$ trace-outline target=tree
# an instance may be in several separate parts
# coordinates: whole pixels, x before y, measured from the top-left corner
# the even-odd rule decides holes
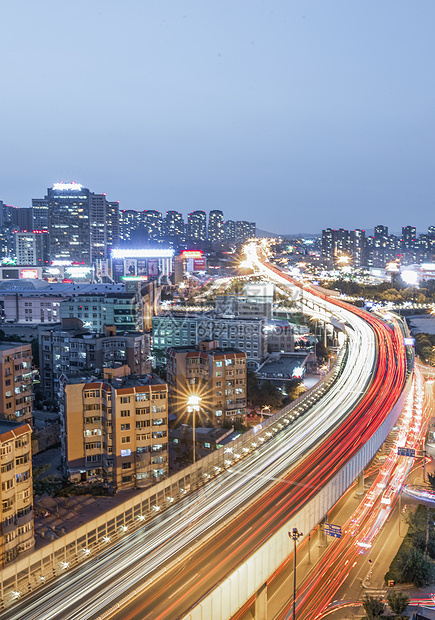
[[[395,615],[401,617],[401,614],[405,612],[408,606],[409,602],[409,597],[404,593],[400,591],[395,592],[389,593],[387,597],[388,604]]]
[[[366,596],[363,600],[363,605],[366,615],[367,620],[376,620],[383,617],[383,613],[385,610],[385,606],[383,602],[379,599],[371,596]]]
[[[408,583],[412,582],[418,588],[426,586],[432,583],[435,579],[435,570],[433,562],[425,557],[422,551],[416,548],[410,548],[403,551],[401,558],[401,577],[400,581],[403,583]]]

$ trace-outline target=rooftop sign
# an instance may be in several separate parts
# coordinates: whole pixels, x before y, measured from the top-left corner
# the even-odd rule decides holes
[[[54,183],[52,188],[53,190],[74,191],[79,191],[84,187],[80,184],[73,182],[69,183],[65,183],[61,182],[59,183]]]

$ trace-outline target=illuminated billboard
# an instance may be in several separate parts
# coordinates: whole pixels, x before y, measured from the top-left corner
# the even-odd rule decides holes
[[[65,278],[78,279],[92,279],[93,275],[93,270],[91,267],[73,266],[69,266],[64,268],[64,274]]]
[[[38,279],[38,270],[36,269],[24,268],[20,270],[20,278],[23,279]]]
[[[170,249],[116,249],[112,250],[112,258],[121,258],[125,259],[132,258],[172,258],[174,254],[174,250]]]

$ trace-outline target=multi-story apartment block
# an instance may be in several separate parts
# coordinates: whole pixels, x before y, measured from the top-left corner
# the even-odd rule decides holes
[[[162,214],[158,211],[154,210],[144,210],[141,215],[142,215],[142,227],[145,239],[150,240],[161,240],[164,235],[164,227],[163,218]]]
[[[187,416],[187,399],[193,395],[200,397],[200,407],[197,415],[196,426],[210,423],[214,426],[221,426],[226,422],[244,422],[246,418],[246,396],[247,362],[246,353],[234,349],[226,348],[220,349],[216,341],[204,341],[199,343],[199,347],[170,347],[167,351],[167,361],[166,365],[170,407],[170,413],[176,415],[178,424],[192,421]]]
[[[167,211],[165,219],[165,236],[168,241],[175,243],[179,243],[185,240],[185,227],[184,220],[182,214],[176,211]]]
[[[62,432],[61,438],[66,474],[71,481],[92,483],[103,482],[113,491],[135,488],[144,488],[162,480],[168,475],[168,386],[156,375],[137,376],[129,375],[126,366],[112,371],[106,368],[104,381],[72,379],[65,384],[63,402],[61,406]]]
[[[46,265],[49,263],[49,234],[47,230],[31,230],[27,231],[18,231],[14,232],[15,242],[15,256],[19,265],[35,265],[33,266]]]
[[[32,385],[33,381],[32,358],[31,345],[28,343],[2,342],[0,345],[0,416],[6,419],[23,423],[32,424],[33,412],[33,392]]]
[[[249,367],[256,368],[267,355],[267,340],[266,319],[262,317],[238,318],[227,318],[201,314],[164,313],[153,318],[153,352],[158,362],[162,363],[165,359],[165,352],[168,347],[179,346],[196,346],[203,340],[216,340],[219,348],[228,348],[237,349],[246,353]]]
[[[213,210],[209,212],[208,229],[208,240],[213,243],[214,242],[222,242],[224,239],[224,225],[223,212],[219,210]]]
[[[60,388],[59,382],[62,374],[69,374],[80,373],[85,370],[97,372],[102,372],[104,368],[111,367],[115,364],[126,365],[132,374],[142,375],[151,372],[150,353],[150,335],[138,332],[119,333],[115,326],[105,326],[102,333],[91,333],[88,329],[84,329],[82,322],[78,319],[63,319],[61,323],[49,328],[39,327],[39,357],[41,385],[45,398],[57,400]]]
[[[31,446],[31,436],[32,430],[29,424],[17,423],[0,419],[1,477],[1,522],[2,526],[0,532],[0,564],[2,568],[6,562],[13,560],[19,554],[33,547],[35,543],[34,536],[33,513],[33,492]]]
[[[238,242],[244,241],[247,239],[254,238],[256,235],[256,224],[252,222],[244,221],[237,221],[235,228],[235,237]]]
[[[79,318],[83,323],[84,327],[101,334],[105,325],[115,325],[119,330],[130,331],[143,329],[143,318],[142,297],[137,293],[117,292],[99,293],[95,292],[90,294],[78,294],[60,303],[60,318]]]
[[[232,220],[228,220],[226,221],[225,221],[223,226],[224,234],[224,239],[231,242],[236,240],[236,222]]]
[[[207,237],[207,217],[205,211],[195,211],[188,214],[187,233],[187,238],[192,241],[206,241]]]

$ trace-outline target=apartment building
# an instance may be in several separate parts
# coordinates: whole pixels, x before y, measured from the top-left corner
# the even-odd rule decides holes
[[[33,518],[33,493],[31,447],[31,438],[32,428],[27,424],[21,424],[5,420],[0,420],[1,478],[1,521],[2,525],[0,533],[0,566],[16,558],[18,554],[31,548],[35,545]]]
[[[151,372],[150,351],[150,334],[139,332],[122,332],[115,326],[104,326],[101,333],[93,333],[83,327],[83,322],[79,319],[69,318],[52,327],[39,327],[39,357],[41,385],[45,398],[57,400],[59,391],[59,380],[63,373],[73,374],[80,373],[84,370],[90,370],[96,373],[107,367],[111,367],[115,364],[127,365],[132,374],[142,375]]]
[[[33,398],[32,379],[33,375],[32,366],[32,356],[31,345],[28,343],[2,342],[0,345],[0,417],[13,421],[18,421],[23,424],[25,423],[32,424],[33,410]]]
[[[256,369],[267,354],[267,333],[265,329],[267,321],[264,317],[248,317],[227,318],[204,314],[163,313],[153,319],[153,352],[159,362],[165,363],[165,352],[167,348],[180,346],[189,347],[195,347],[203,340],[216,340],[219,348],[231,348],[246,352],[248,368]]]
[[[70,480],[79,483],[104,483],[113,492],[126,489],[147,487],[164,479],[168,474],[168,387],[157,375],[130,375],[128,367],[124,366],[116,369],[105,369],[103,381],[83,381],[83,377],[67,379],[61,410],[62,425],[61,438],[65,472]]]
[[[192,418],[187,415],[187,399],[193,395],[200,397],[200,405],[197,417],[198,426],[209,424],[220,426],[227,422],[242,422],[246,421],[247,354],[238,350],[227,348],[219,348],[217,341],[205,341],[199,343],[199,347],[172,347],[168,349],[166,370],[169,391],[170,413],[177,417],[177,423],[190,423]]]

